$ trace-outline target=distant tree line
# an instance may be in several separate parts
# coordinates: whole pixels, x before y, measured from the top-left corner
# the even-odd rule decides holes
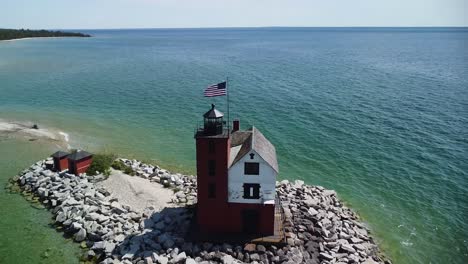
[[[90,35],[81,33],[69,32],[57,31],[39,30],[19,29],[21,30],[9,29],[0,29],[0,40],[7,40],[24,38],[39,37],[90,37]]]

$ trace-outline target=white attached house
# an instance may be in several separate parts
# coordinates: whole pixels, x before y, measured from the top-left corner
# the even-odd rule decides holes
[[[253,127],[248,130],[241,131],[237,130],[231,134],[231,144],[228,167],[228,203],[259,204],[275,204],[275,189],[276,179],[278,172],[278,166],[275,148],[257,128]]]

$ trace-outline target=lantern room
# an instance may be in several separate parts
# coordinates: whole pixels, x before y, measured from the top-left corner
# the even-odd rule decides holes
[[[204,131],[205,135],[218,135],[223,133],[223,113],[215,109],[215,105],[213,104],[212,103],[212,108],[207,112],[204,115]]]

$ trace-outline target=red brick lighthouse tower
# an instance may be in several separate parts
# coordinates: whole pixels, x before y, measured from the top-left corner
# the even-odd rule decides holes
[[[197,180],[198,192],[197,197],[198,201],[197,210],[197,218],[200,231],[205,232],[210,232],[223,231],[224,227],[223,222],[216,216],[226,210],[228,195],[228,168],[230,141],[228,128],[224,127],[223,114],[212,105],[212,108],[204,114],[204,118],[203,127],[199,128],[195,134],[196,144],[197,168]]]
[[[204,233],[247,233],[251,235],[271,236],[276,233],[275,228],[275,210],[276,206],[275,199],[276,191],[275,186],[278,167],[275,148],[263,135],[259,130],[254,127],[244,131],[239,131],[239,121],[234,121],[233,131],[229,131],[223,119],[223,114],[212,105],[211,109],[204,114],[203,126],[197,129],[195,134],[196,146],[198,202],[197,207],[197,223],[200,231]]]

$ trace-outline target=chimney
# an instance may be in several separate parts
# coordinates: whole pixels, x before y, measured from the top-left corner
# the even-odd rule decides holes
[[[233,122],[233,127],[232,132],[234,132],[238,131],[240,127],[240,123],[239,119],[234,119]]]

